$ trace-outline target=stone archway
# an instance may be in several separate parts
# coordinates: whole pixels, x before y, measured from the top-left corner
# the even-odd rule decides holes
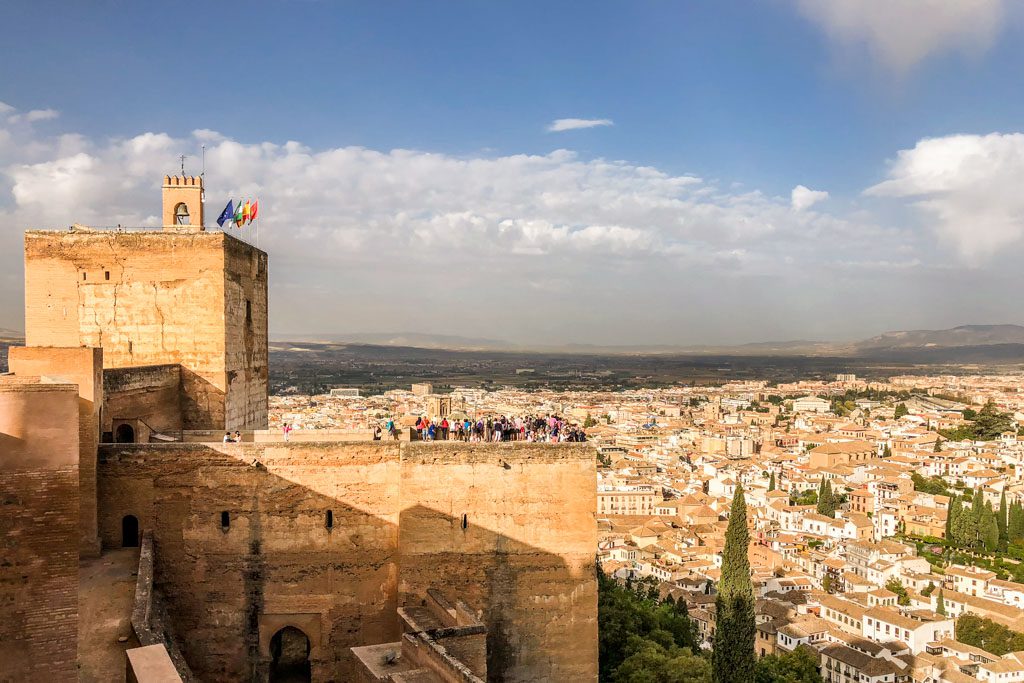
[[[135,431],[131,424],[123,423],[118,425],[115,431],[114,439],[116,443],[135,443]]]
[[[286,626],[274,634],[270,642],[271,662],[269,676],[270,683],[309,683],[311,679],[310,651],[311,647],[309,639],[303,631],[292,626]]]

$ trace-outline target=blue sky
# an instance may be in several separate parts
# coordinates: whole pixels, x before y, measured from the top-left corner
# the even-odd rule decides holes
[[[272,314],[279,331],[415,331],[503,337],[526,343],[582,342],[643,343],[743,342],[772,337],[854,338],[894,327],[941,326],[971,322],[1024,322],[1020,303],[976,304],[1016,285],[1023,219],[1019,203],[999,204],[1021,174],[1019,133],[1024,113],[1022,17],[1009,1],[838,0],[824,11],[811,0],[751,2],[369,2],[49,3],[12,1],[0,9],[2,24],[14,28],[0,45],[0,102],[7,104],[0,228],[14,235],[28,222],[67,224],[77,212],[102,224],[115,201],[119,217],[146,222],[159,197],[102,199],[81,193],[98,174],[120,174],[144,196],[178,152],[196,155],[202,141],[208,144],[208,195],[260,194],[283,211],[268,213],[267,250],[281,265]],[[529,323],[530,305],[510,304],[511,316],[443,326],[413,310],[386,325],[363,303],[341,311],[330,294],[337,287],[354,287],[361,300],[391,297],[400,303],[424,281],[473,300],[546,298],[559,303],[563,322]],[[336,271],[359,272],[382,240],[402,251],[402,276],[390,284],[345,281]],[[449,235],[481,235],[485,260],[507,251],[481,290],[473,265],[483,260],[420,247],[441,248]],[[0,326],[18,327],[20,291],[12,273],[0,303]],[[630,313],[631,332],[611,323],[595,296],[617,305],[653,302]],[[667,311],[652,301],[665,290],[697,293],[687,311]],[[693,188],[639,185],[650,168],[668,178],[699,177]],[[608,119],[611,125],[549,133],[549,124],[563,118]],[[340,253],[335,262],[302,263],[311,245],[328,243]],[[71,176],[65,204],[32,193]],[[798,185],[829,194],[797,209],[790,192]],[[555,208],[541,178],[551,172],[565,185]],[[298,190],[283,193],[280,172],[309,175]],[[703,310],[741,310],[744,322],[711,320]],[[488,182],[517,187],[520,194],[498,202]],[[953,185],[931,186],[938,164],[942,175],[964,170]],[[125,151],[124,141],[157,135],[143,150]],[[905,305],[879,302],[894,287],[907,294]],[[831,294],[814,290],[817,277],[840,282]],[[385,173],[391,184],[370,186],[361,174]],[[980,228],[963,225],[981,207],[989,214]],[[789,301],[763,294],[766,285],[794,293]],[[616,289],[593,275],[597,268],[615,273]],[[293,206],[284,201],[314,187],[320,192]],[[451,168],[474,160],[486,167],[478,173]],[[625,163],[611,176],[599,167],[604,161]],[[951,309],[967,286],[978,295]],[[644,206],[616,211],[639,195]],[[836,251],[849,256],[836,274]],[[384,156],[360,158],[358,147]],[[749,221],[757,229],[729,232]],[[550,161],[518,164],[522,156]],[[992,234],[973,245],[977,230]]]

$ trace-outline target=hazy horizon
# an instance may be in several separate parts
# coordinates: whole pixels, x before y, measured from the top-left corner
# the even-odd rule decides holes
[[[44,6],[17,0],[0,9],[4,24],[21,26],[0,49],[0,328],[23,328],[23,229],[158,224],[161,177],[181,170],[198,175],[205,144],[206,224],[211,227],[228,199],[260,198],[259,244],[270,256],[270,316],[274,331],[387,330],[501,340],[524,346],[715,346],[791,340],[854,341],[892,330],[944,329],[979,321],[1024,322],[1024,193],[1024,89],[1011,86],[1024,63],[1024,8],[1004,0],[944,5],[942,11],[920,12],[915,0],[696,4],[595,2],[582,9],[530,2],[510,6],[259,2],[247,14],[245,42],[258,50],[211,38],[238,20],[236,7],[210,5],[196,26],[174,6],[68,6],[56,26]],[[185,76],[166,55],[202,54]],[[90,50],[81,51],[81,30],[89,32]],[[255,242],[253,228],[230,232]]]

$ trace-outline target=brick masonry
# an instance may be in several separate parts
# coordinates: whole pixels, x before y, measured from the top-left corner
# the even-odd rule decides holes
[[[77,679],[76,661],[78,588],[79,509],[78,431],[67,427],[78,422],[78,389],[75,385],[32,383],[21,384],[6,378],[0,381],[0,616],[0,681],[60,681]]]

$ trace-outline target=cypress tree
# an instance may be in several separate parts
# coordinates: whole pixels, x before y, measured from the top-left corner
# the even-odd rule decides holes
[[[936,611],[939,615],[946,616],[946,610],[944,604],[943,593],[941,589],[940,589],[937,596],[936,603]]]
[[[982,512],[982,516],[979,530],[983,547],[988,552],[995,552],[998,546],[1000,535],[996,515],[992,507],[991,503],[986,502]]]
[[[834,496],[832,492],[831,484],[829,480],[823,479],[819,488],[818,499],[816,506],[816,511],[820,514],[831,517],[834,516],[835,506]]]
[[[1015,501],[1010,507],[1008,521],[1008,535],[1011,542],[1019,542],[1024,536],[1024,506],[1019,501]]]
[[[754,679],[756,657],[754,644],[755,630],[754,598],[748,558],[749,534],[747,527],[746,505],[742,487],[738,484],[731,506],[730,516],[726,533],[719,591],[716,597],[716,630],[712,655],[713,677],[715,683],[748,683]]]
[[[1005,487],[1001,492],[998,510],[996,512],[996,519],[998,527],[998,544],[997,549],[1002,552],[1006,552],[1008,548],[1008,513],[1005,490]]]
[[[776,487],[776,482],[775,473],[776,472],[772,471],[770,477],[768,491],[774,491]]]
[[[946,525],[945,528],[945,540],[950,543],[953,543],[953,528],[956,515],[960,513],[961,507],[961,503],[959,497],[953,494],[948,505]]]
[[[984,497],[982,490],[980,488],[975,491],[974,496],[972,501],[971,514],[973,526],[972,544],[976,547],[981,545],[984,531],[983,521],[985,508]]]

